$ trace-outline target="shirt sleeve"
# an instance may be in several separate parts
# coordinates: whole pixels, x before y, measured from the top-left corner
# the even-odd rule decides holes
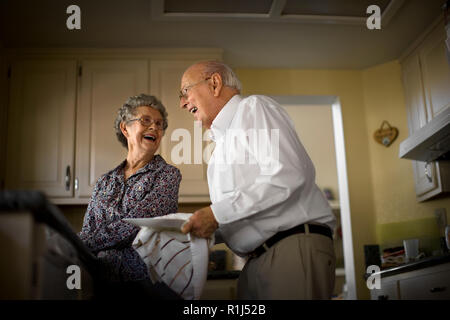
[[[158,181],[139,203],[135,208],[129,208],[128,214],[123,218],[145,218],[154,217],[156,212],[158,216],[176,212],[178,208],[178,197],[179,185],[181,181],[181,174],[179,170],[171,166],[169,169],[159,175]],[[141,228],[132,225],[121,220],[115,221],[101,225],[85,239],[85,243],[92,251],[96,252],[113,248],[117,249],[124,248],[130,245]]]
[[[255,97],[249,99],[245,106],[245,111],[239,121],[240,128],[247,132],[252,130],[258,134],[258,143],[249,143],[247,151],[254,159],[258,168],[258,173],[252,185],[243,185],[239,175],[245,174],[246,164],[233,163],[225,167],[232,172],[225,173],[237,177],[233,191],[228,193],[226,197],[210,206],[219,224],[226,224],[247,218],[278,205],[290,198],[292,194],[307,183],[314,182],[315,171],[310,159],[298,138],[292,122],[284,110],[270,105],[270,101]],[[266,153],[268,157],[261,157],[257,154],[264,154],[264,150],[257,149],[267,147],[268,143],[274,149],[274,153]],[[263,143],[259,134],[267,134],[270,140]],[[230,152],[227,148],[224,152]]]

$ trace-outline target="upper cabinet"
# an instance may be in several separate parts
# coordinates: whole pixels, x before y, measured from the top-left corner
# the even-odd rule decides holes
[[[128,97],[142,93],[154,95],[162,101],[168,112],[169,126],[162,141],[159,152],[166,160],[179,168],[183,176],[179,196],[179,202],[209,202],[209,196],[206,178],[206,163],[194,164],[195,145],[195,135],[203,134],[202,128],[194,128],[194,121],[190,114],[179,108],[178,93],[182,74],[187,67],[197,61],[209,59],[221,60],[222,50],[209,49],[190,51],[175,50],[124,51],[119,54],[105,51],[91,55],[82,50],[64,53],[26,54],[24,58],[13,55],[9,59],[11,70],[8,118],[5,189],[31,189],[43,191],[55,204],[84,204],[88,203],[97,179],[103,174],[119,165],[126,157],[127,150],[117,140],[113,125],[118,110]],[[182,163],[171,156],[175,146],[181,142],[185,148],[181,151],[192,154],[192,164]],[[179,128],[190,135],[180,137],[173,133]],[[204,149],[205,143],[200,136],[200,148]]]
[[[151,64],[151,92],[160,98],[168,113],[168,127],[161,142],[160,149],[160,153],[167,162],[179,168],[182,174],[182,180],[180,184],[179,197],[179,202],[210,202],[206,174],[207,164],[203,156],[203,151],[208,149],[209,144],[207,134],[194,120],[193,116],[185,110],[180,110],[178,93],[180,89],[180,80],[184,72],[194,61],[153,61]]]
[[[76,154],[76,165],[74,186],[76,198],[90,198],[97,179],[103,174],[119,165],[126,157],[127,152],[117,139],[113,125],[119,109],[128,97],[148,92],[148,61],[139,59],[133,60],[81,60],[81,69],[79,88],[79,97],[77,109]]]
[[[424,88],[425,99],[427,108],[428,117],[429,121],[450,106],[450,66],[447,57],[447,53],[445,41],[446,37],[446,32],[443,22],[440,22],[434,29],[425,40],[421,46],[418,53],[421,65]]]
[[[403,80],[408,117],[409,133],[410,135],[417,131],[450,106],[450,67],[446,56],[445,33],[444,25],[441,19],[416,42],[416,46],[402,61]],[[450,166],[447,161],[428,162],[412,161],[417,201],[424,201],[449,191]]]
[[[412,134],[426,124],[428,120],[427,115],[427,110],[425,100],[419,57],[418,54],[414,54],[403,61],[402,65],[403,77],[403,81],[405,93],[405,97],[408,113],[409,134]]]
[[[73,197],[73,187],[70,181],[74,174],[75,119],[77,64],[76,60],[26,60],[17,62],[12,65],[10,100],[8,120],[8,132],[5,186],[8,189],[37,189],[43,191],[50,197]]]

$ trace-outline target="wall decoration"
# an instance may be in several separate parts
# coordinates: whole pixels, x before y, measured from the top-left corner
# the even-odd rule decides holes
[[[388,122],[388,121],[384,120],[381,125],[379,129],[375,131],[374,135],[374,139],[379,143],[385,146],[385,147],[389,147],[395,140],[397,137],[399,132],[397,128],[391,126]]]

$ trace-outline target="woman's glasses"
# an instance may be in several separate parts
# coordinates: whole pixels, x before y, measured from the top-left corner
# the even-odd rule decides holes
[[[155,120],[148,116],[142,116],[142,117],[134,119],[129,120],[128,122],[137,121],[139,121],[143,127],[149,127],[153,124],[155,124],[155,127],[159,130],[163,130],[164,128],[164,121],[161,119],[157,119]]]

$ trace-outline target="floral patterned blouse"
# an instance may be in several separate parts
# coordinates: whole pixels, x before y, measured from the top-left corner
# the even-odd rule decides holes
[[[140,228],[120,220],[124,218],[144,218],[160,216],[177,212],[178,208],[178,194],[181,175],[179,170],[165,161],[161,156],[155,155],[151,161],[125,181],[124,176],[124,169],[126,160],[114,169],[100,177],[96,184],[85,215],[82,230],[79,234],[80,238],[105,265],[108,273],[106,277],[113,281],[136,281],[148,278],[147,268],[145,264],[131,245]]]

